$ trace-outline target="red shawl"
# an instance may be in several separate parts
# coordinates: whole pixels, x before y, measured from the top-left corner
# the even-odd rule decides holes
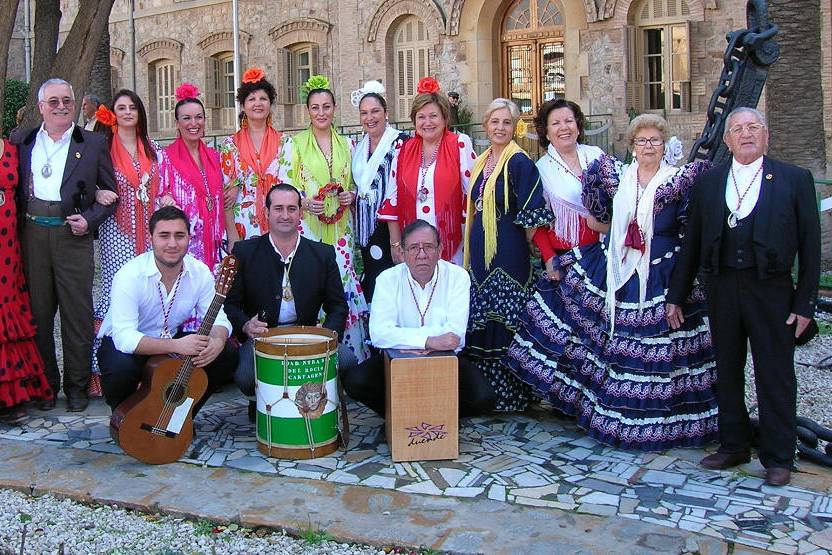
[[[142,140],[137,140],[137,152],[138,172],[132,158],[121,142],[119,136],[115,133],[110,148],[110,153],[114,168],[126,179],[128,186],[127,195],[123,194],[116,206],[115,219],[120,231],[128,237],[132,237],[134,244],[134,251],[136,255],[146,252],[149,242],[148,221],[152,213],[159,184],[159,175],[155,155],[152,160],[145,151]],[[145,192],[148,197],[148,202],[142,202],[138,197],[142,175],[147,175],[149,179],[145,185]],[[132,229],[132,223],[135,219],[135,230]]]
[[[242,129],[233,135],[232,139],[239,153],[241,165],[244,170],[249,169],[257,175],[257,182],[255,194],[256,216],[260,231],[264,234],[268,232],[268,223],[265,211],[265,197],[269,189],[277,181],[267,179],[267,169],[278,154],[282,133],[275,131],[271,126],[267,126],[259,155],[255,149],[249,133],[247,129]]]
[[[197,210],[203,223],[203,246],[206,258],[203,262],[213,271],[213,267],[216,263],[224,228],[222,217],[222,198],[223,176],[221,169],[219,154],[216,150],[208,148],[200,139],[199,144],[199,156],[204,168],[208,191],[206,187],[202,172],[192,157],[183,139],[179,137],[165,149],[166,154],[172,165],[192,189],[197,200]],[[212,199],[212,210],[208,210],[208,196]]]
[[[442,258],[448,261],[452,260],[462,241],[462,216],[464,208],[464,198],[460,173],[460,148],[457,137],[454,133],[446,130],[443,136],[437,157],[433,183],[426,182],[424,186],[434,188],[436,219],[442,243]],[[402,229],[417,219],[416,208],[416,197],[419,184],[419,171],[422,161],[423,139],[418,135],[405,142],[400,151],[397,166],[397,206],[399,222]]]

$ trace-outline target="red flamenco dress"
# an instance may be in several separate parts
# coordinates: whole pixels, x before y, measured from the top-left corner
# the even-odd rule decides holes
[[[17,171],[18,165],[17,148],[4,140],[4,149],[0,162],[0,264],[2,268],[0,275],[0,371],[0,415],[7,416],[22,408],[22,403],[35,400],[52,399],[53,393],[44,374],[44,364],[35,344],[35,327],[30,305],[30,299],[23,271],[20,243],[17,234],[17,205],[15,201],[15,191],[18,179]]]

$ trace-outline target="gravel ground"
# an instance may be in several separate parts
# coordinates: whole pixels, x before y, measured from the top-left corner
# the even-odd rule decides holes
[[[31,554],[61,553],[70,554],[189,554],[293,554],[384,555],[387,551],[376,548],[325,541],[325,532],[308,532],[313,541],[292,538],[284,533],[264,529],[250,530],[231,525],[217,527],[206,521],[192,521],[160,515],[147,515],[110,506],[89,506],[66,499],[57,499],[48,495],[34,498],[12,490],[0,490],[0,554],[19,554],[25,526],[26,532],[24,553]],[[409,553],[401,550],[392,550],[397,553]]]

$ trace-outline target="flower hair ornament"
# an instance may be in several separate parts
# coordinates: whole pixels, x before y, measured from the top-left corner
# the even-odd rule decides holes
[[[432,77],[425,77],[420,79],[417,85],[417,93],[421,94],[424,93],[430,94],[433,93],[438,93],[441,89],[440,85],[436,79]]]
[[[111,128],[114,133],[117,126],[117,120],[115,114],[108,108],[102,103],[98,108],[95,113],[95,119],[99,122]]]
[[[194,84],[185,82],[175,89],[175,97],[178,102],[188,99],[196,99],[200,96],[200,91],[198,87]]]
[[[383,96],[385,92],[385,89],[381,82],[376,80],[366,81],[363,87],[351,92],[350,97],[350,101],[353,106],[357,108],[359,105],[362,98],[369,93],[379,94],[377,95]]]
[[[683,145],[680,139],[676,136],[672,136],[666,141],[664,155],[663,159],[667,164],[675,166],[677,162],[681,160],[684,156],[683,149]]]
[[[300,88],[300,94],[301,100],[304,104],[310,92],[317,89],[329,90],[330,84],[328,78],[322,75],[312,75]]]
[[[259,82],[265,79],[265,73],[263,69],[259,68],[250,68],[243,73],[242,78],[242,83],[250,84]]]

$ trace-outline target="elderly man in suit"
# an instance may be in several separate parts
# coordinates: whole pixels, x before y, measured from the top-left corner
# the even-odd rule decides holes
[[[265,203],[270,233],[235,243],[233,253],[239,260],[237,276],[226,298],[225,310],[241,343],[240,362],[235,375],[235,381],[245,395],[251,397],[255,391],[255,372],[253,358],[254,338],[268,331],[269,327],[288,325],[316,326],[322,307],[325,314],[324,327],[343,335],[348,311],[334,250],[332,246],[306,239],[298,233],[298,224],[302,216],[300,193],[289,184],[279,184],[272,187],[266,197]],[[340,347],[339,352],[339,367],[350,366],[356,363],[348,348]],[[257,407],[250,401],[248,418],[253,419]]]
[[[766,471],[766,483],[778,486],[789,484],[796,442],[796,380],[793,361],[795,341],[807,328],[814,313],[820,272],[820,228],[813,177],[808,170],[766,157],[769,136],[764,116],[753,108],[739,108],[729,113],[723,137],[734,159],[701,175],[695,185],[684,243],[667,292],[667,320],[675,330],[683,319],[679,306],[685,301],[700,265],[706,281],[709,317],[716,356],[720,446],[718,452],[701,459],[705,468],[724,469],[750,461],[751,428],[744,398],[744,371],[748,341],[751,345],[760,418],[759,458]],[[790,272],[797,254],[799,261],[796,284]]]
[[[87,393],[93,336],[92,282],[94,269],[93,254],[93,236],[98,227],[115,209],[96,203],[97,189],[115,190],[115,180],[106,140],[102,135],[85,131],[74,124],[75,99],[71,84],[61,79],[49,79],[38,90],[38,107],[44,123],[25,135],[20,146],[18,193],[25,271],[31,295],[33,316],[37,325],[36,343],[45,362],[47,378],[56,394],[61,388],[53,335],[55,313],[60,309],[64,367],[63,386],[69,411],[83,411],[88,404]],[[47,410],[55,407],[55,400],[41,401],[39,408]]]

